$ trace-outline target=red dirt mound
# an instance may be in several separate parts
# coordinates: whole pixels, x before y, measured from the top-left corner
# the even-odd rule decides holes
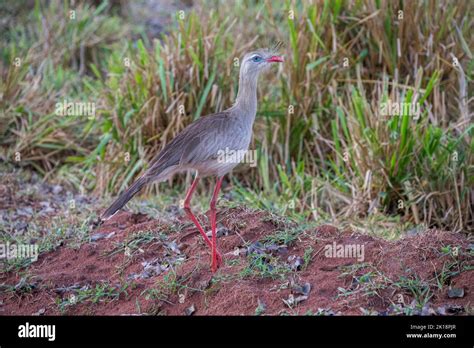
[[[217,273],[211,274],[209,251],[196,229],[181,216],[176,224],[151,219],[144,215],[121,212],[91,233],[90,241],[74,248],[66,243],[51,252],[43,254],[28,268],[16,273],[4,274],[0,282],[4,284],[0,297],[0,314],[41,315],[67,314],[122,315],[164,314],[169,315],[241,315],[318,314],[322,315],[401,314],[445,314],[472,313],[472,245],[460,234],[432,230],[391,242],[348,231],[342,231],[327,225],[314,229],[305,230],[294,224],[283,222],[269,213],[241,208],[233,208],[220,213],[218,245],[225,261]],[[201,220],[208,227],[207,216],[201,216]],[[342,253],[328,254],[331,248]]]

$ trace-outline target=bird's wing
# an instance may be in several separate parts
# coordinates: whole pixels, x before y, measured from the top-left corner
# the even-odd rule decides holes
[[[218,150],[223,150],[231,141],[231,139],[227,139],[229,134],[229,127],[232,127],[233,122],[228,114],[215,114],[208,118],[206,117],[202,119],[202,122],[198,123],[194,130],[186,139],[186,144],[180,160],[180,164],[194,164],[204,162],[208,160],[218,158]]]
[[[229,128],[232,122],[228,122],[232,116],[227,112],[223,112],[209,115],[200,118],[188,126],[166,145],[162,151],[153,159],[150,166],[145,175],[153,177],[158,174],[166,167],[174,165],[185,165],[203,162],[209,159],[217,158],[217,154],[220,149],[225,149],[226,144],[232,146],[232,139],[225,139],[229,133]]]

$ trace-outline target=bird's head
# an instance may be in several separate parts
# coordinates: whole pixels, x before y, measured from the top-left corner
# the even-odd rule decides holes
[[[242,60],[242,64],[241,69],[244,74],[257,74],[263,70],[269,67],[274,63],[280,63],[285,61],[282,56],[277,54],[276,49],[260,49],[255,51],[247,53]]]

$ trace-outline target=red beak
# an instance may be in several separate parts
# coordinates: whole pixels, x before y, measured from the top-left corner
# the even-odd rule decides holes
[[[270,62],[284,62],[284,58],[281,56],[273,56],[269,58],[265,61]]]

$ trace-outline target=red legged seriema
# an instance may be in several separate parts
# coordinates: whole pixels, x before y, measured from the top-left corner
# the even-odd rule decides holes
[[[163,181],[178,172],[193,170],[196,174],[193,182],[187,193],[184,203],[184,208],[187,215],[194,223],[207,244],[212,249],[212,259],[211,268],[214,273],[222,261],[222,255],[217,251],[216,242],[216,204],[218,195],[224,175],[231,171],[242,159],[249,146],[257,108],[257,83],[259,74],[273,63],[278,62],[283,62],[283,57],[276,55],[276,49],[262,49],[245,54],[240,68],[239,89],[235,104],[224,111],[199,118],[188,126],[171,141],[165,147],[152,161],[146,172],[121,194],[103,214],[102,219],[108,219],[120,209],[148,183]],[[217,180],[210,204],[210,215],[212,234],[212,241],[208,238],[199,222],[190,209],[190,201],[200,177],[214,176]],[[223,151],[230,151],[238,157],[231,160],[221,155]]]

